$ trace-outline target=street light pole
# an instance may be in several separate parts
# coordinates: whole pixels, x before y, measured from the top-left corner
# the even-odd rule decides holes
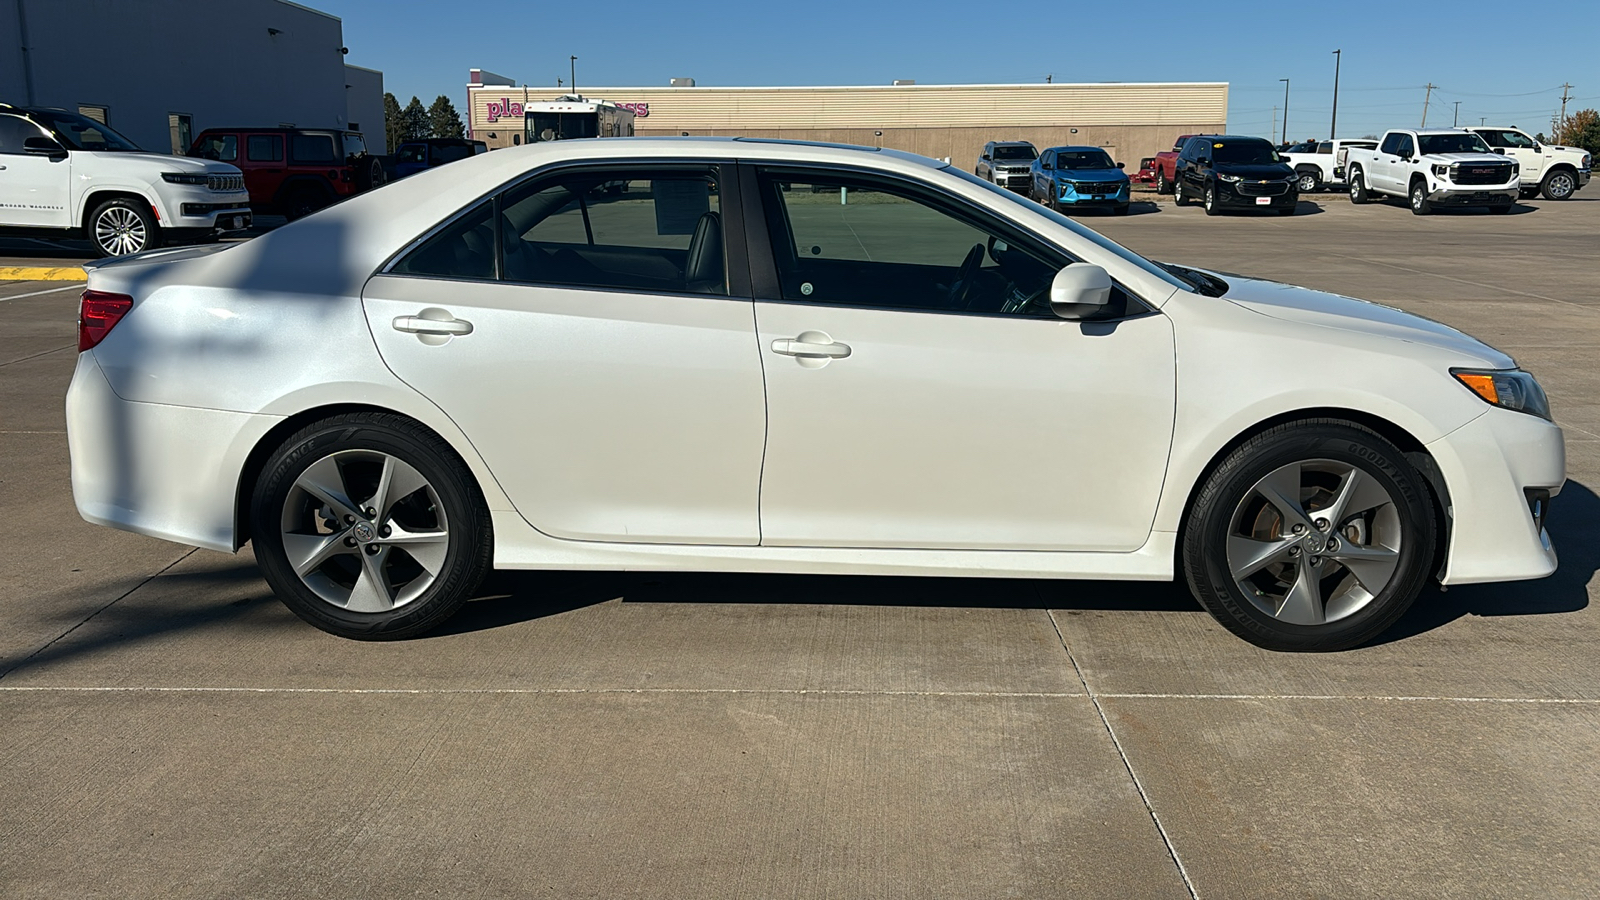
[[[570,84],[574,93],[577,91],[576,85],[575,68],[575,62],[577,57],[575,55],[569,57],[570,73]]]
[[[1282,139],[1284,143],[1288,143],[1287,134],[1287,115],[1289,100],[1289,95],[1290,79],[1284,78],[1279,80],[1285,83],[1285,95],[1283,119],[1283,124]]]
[[[1329,141],[1333,140],[1337,138],[1337,131],[1336,127],[1337,117],[1337,106],[1340,64],[1342,61],[1342,50],[1336,49],[1333,53],[1336,57],[1336,71],[1333,95],[1332,118],[1330,124]]]

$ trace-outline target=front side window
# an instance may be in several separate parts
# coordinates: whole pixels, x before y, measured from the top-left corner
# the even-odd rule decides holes
[[[720,195],[716,175],[711,172],[612,171],[567,174],[541,180],[507,192],[501,200],[502,276],[507,281],[671,293],[728,294]]]
[[[425,164],[427,160],[427,146],[420,144],[405,144],[400,147],[396,154],[396,162],[411,164]]]
[[[250,135],[247,140],[247,160],[254,162],[281,162],[283,158],[283,141],[281,135]]]
[[[93,151],[122,152],[138,152],[141,148],[103,123],[85,116],[58,111],[42,110],[32,113],[60,142],[70,149]]]
[[[1501,140],[1499,145],[1511,148],[1524,148],[1531,149],[1536,146],[1536,142],[1526,135],[1515,131],[1504,131],[1499,133]]]
[[[296,164],[333,164],[339,160],[334,143],[334,136],[330,134],[315,134],[297,133],[291,135],[290,149],[291,159]]]
[[[0,154],[23,154],[25,150],[26,138],[45,137],[44,133],[34,124],[19,116],[11,115],[0,115]]]
[[[962,213],[942,206],[901,186],[852,177],[842,178],[763,172],[760,181],[783,300],[853,306],[1049,316],[1048,290],[1055,273],[1069,261],[1023,247]]]
[[[229,162],[235,162],[238,158],[238,139],[236,135],[230,134],[210,134],[203,136],[199,143],[194,149],[194,155],[206,159]]]
[[[1414,155],[1414,143],[1411,135],[1402,135],[1399,144],[1398,154],[1402,157],[1409,157]]]
[[[1401,140],[1404,135],[1396,133],[1386,135],[1381,144],[1380,152],[1386,155],[1399,155],[1400,152]]]

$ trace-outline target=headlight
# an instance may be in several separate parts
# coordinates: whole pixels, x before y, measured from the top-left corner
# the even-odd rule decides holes
[[[1552,419],[1546,395],[1536,380],[1531,374],[1519,369],[1509,370],[1482,370],[1452,369],[1451,374],[1461,383],[1490,404],[1507,409],[1528,413],[1548,420]]]
[[[1433,174],[1439,177],[1445,177],[1450,171],[1449,166],[1444,164],[1436,164],[1432,166]]]
[[[1241,176],[1218,172],[1216,175],[1218,179],[1225,182],[1236,183],[1242,180]]]
[[[204,174],[174,173],[162,173],[161,177],[168,183],[205,186],[208,182],[208,176]]]

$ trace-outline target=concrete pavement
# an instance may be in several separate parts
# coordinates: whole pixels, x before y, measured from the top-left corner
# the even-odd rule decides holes
[[[1544,582],[1431,591],[1389,636],[1348,654],[1297,656],[1261,652],[1220,629],[1176,585],[928,579],[501,573],[444,633],[395,645],[342,642],[300,623],[269,595],[250,558],[197,551],[81,523],[71,506],[60,400],[74,359],[75,292],[40,283],[0,285],[0,760],[0,895],[11,897],[402,897],[1588,897],[1600,881],[1599,674],[1600,592],[1600,403],[1595,402],[1600,283],[1591,266],[1600,199],[1580,196],[1507,217],[1462,213],[1419,219],[1404,209],[1312,200],[1321,211],[1291,218],[1205,215],[1163,199],[1151,212],[1081,220],[1148,255],[1356,294],[1428,315],[1492,340],[1540,375],[1569,438],[1570,482],[1550,513],[1563,570]]]

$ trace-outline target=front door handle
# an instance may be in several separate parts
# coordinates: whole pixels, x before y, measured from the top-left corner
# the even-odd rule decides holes
[[[427,309],[422,316],[398,316],[392,322],[392,326],[396,331],[422,335],[439,335],[460,336],[472,333],[473,325],[469,321],[453,318],[434,318],[426,314],[432,311]]]
[[[796,357],[803,359],[839,359],[849,357],[852,349],[846,344],[831,341],[827,336],[814,332],[806,332],[793,339],[779,339],[772,342],[772,350],[777,354]]]

